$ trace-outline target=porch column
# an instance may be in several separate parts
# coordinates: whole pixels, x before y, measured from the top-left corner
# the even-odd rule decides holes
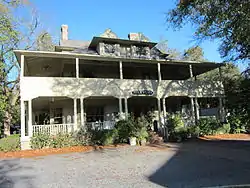
[[[77,99],[75,98],[73,99],[74,103],[74,131],[76,131],[77,127]]]
[[[192,65],[189,65],[190,78],[194,77],[193,76],[193,74]]]
[[[28,133],[29,137],[32,137],[33,133],[32,120],[32,100],[31,98],[28,102]]]
[[[80,99],[80,107],[81,113],[80,111],[81,115],[81,125],[83,128],[85,124],[84,119],[84,101],[83,103],[84,98],[82,96]]]
[[[158,126],[161,127],[162,127],[161,120],[161,105],[160,98],[157,98],[158,110],[158,123],[159,121]]]
[[[165,137],[167,141],[168,139],[168,129],[166,119],[166,98],[163,98],[163,109],[164,123],[164,128],[166,132],[165,133]]]
[[[200,120],[199,119],[199,108],[198,99],[199,98],[195,97],[195,109],[196,121]]]
[[[164,120],[165,125],[166,123],[166,98],[163,98],[163,110]]]
[[[24,138],[25,136],[25,107],[24,100],[21,99],[20,104],[21,102],[20,106],[21,104],[21,138]]]
[[[125,98],[125,102],[124,100],[125,104],[125,117],[128,118],[128,104],[127,100],[128,100],[126,96]]]
[[[161,75],[161,64],[159,63],[157,63],[158,73],[158,80],[161,81],[162,80]]]
[[[119,67],[120,75],[120,79],[123,79],[123,74],[122,61],[119,61]]]
[[[122,98],[119,98],[119,111],[121,117],[122,114]]]
[[[21,124],[21,136],[22,138],[25,137],[25,106],[23,98],[22,100],[22,95],[21,97],[20,103],[21,111],[20,113],[21,117],[20,116]],[[20,64],[21,62],[20,69],[21,69],[20,72],[20,79],[21,81],[24,75],[24,55],[21,55],[21,60]]]
[[[221,122],[225,122],[225,118],[224,105],[223,106],[224,101],[222,97],[219,97],[219,113]]]
[[[79,58],[76,58],[76,78],[79,78]]]
[[[195,120],[195,113],[194,102],[194,98],[192,97],[190,97],[191,101],[191,106],[192,120],[193,124]]]

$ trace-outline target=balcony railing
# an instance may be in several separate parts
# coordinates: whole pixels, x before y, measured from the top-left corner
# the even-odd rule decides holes
[[[47,125],[33,125],[33,135],[35,134],[44,133],[48,133],[50,135],[57,135],[59,133],[70,133],[74,131],[74,124],[51,124]]]
[[[87,122],[86,125],[89,129],[93,129],[102,130],[106,129],[110,130],[108,129],[113,129],[115,125],[115,121],[105,121],[101,122]]]

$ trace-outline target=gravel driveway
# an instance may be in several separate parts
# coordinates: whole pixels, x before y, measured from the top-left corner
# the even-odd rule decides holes
[[[127,147],[82,153],[75,153],[23,159],[0,160],[0,186],[5,188],[10,187],[24,188],[35,187],[43,188],[54,187],[66,188],[71,187],[92,187],[96,188],[101,187],[127,187],[136,187],[140,188],[149,187],[208,187],[220,185],[234,185],[238,184],[243,185],[250,184],[250,142],[226,142],[191,141],[183,144],[172,144],[170,148],[158,149],[150,147]]]

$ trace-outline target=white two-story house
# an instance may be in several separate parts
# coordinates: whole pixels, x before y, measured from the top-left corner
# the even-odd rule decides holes
[[[224,92],[222,82],[208,82],[196,80],[196,76],[214,69],[219,69],[224,64],[205,62],[178,61],[168,58],[168,55],[157,48],[157,43],[151,42],[141,33],[130,33],[127,39],[121,39],[110,30],[106,30],[100,37],[95,37],[90,41],[68,40],[68,26],[63,25],[61,29],[61,36],[60,45],[55,47],[55,52],[41,51],[14,50],[21,68],[20,79],[21,111],[21,143],[22,149],[29,148],[29,141],[33,134],[44,130],[44,128],[52,134],[75,131],[84,126],[96,126],[106,129],[112,128],[117,117],[126,118],[130,112],[137,116],[144,114],[150,111],[155,113],[158,128],[162,126],[167,113],[180,112],[186,115],[186,119],[195,120],[204,115],[213,115],[223,120],[223,104]],[[213,101],[213,108],[202,107],[198,102],[203,99]]]

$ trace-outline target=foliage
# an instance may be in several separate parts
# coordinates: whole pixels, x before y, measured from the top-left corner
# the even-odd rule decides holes
[[[187,128],[188,135],[192,137],[193,138],[195,138],[199,137],[201,131],[199,126],[193,125],[189,126]]]
[[[219,126],[219,121],[217,119],[213,118],[203,118],[198,121],[198,125],[200,129],[200,134],[203,135],[211,135],[215,134],[217,129]]]
[[[45,148],[50,146],[51,139],[51,135],[50,137],[49,133],[45,132],[41,132],[39,133],[38,133],[34,135],[33,136],[30,141],[31,147],[33,149],[40,149]]]
[[[169,139],[173,141],[181,141],[187,138],[188,131],[187,128],[185,128],[184,122],[183,122],[181,114],[177,113],[178,114],[172,114],[168,119],[167,123],[169,134]]]
[[[102,145],[109,145],[117,143],[118,139],[118,131],[117,129],[114,129],[110,130],[105,130],[104,129],[103,134],[101,138],[101,141]]]
[[[4,134],[9,136],[10,132],[10,125],[20,123],[19,100],[19,73],[20,69],[13,51],[15,49],[23,49],[27,50],[32,49],[37,49],[35,48],[42,45],[35,45],[37,44],[46,44],[46,46],[49,46],[50,35],[44,31],[39,35],[37,41],[36,39],[37,33],[39,29],[39,25],[38,16],[35,10],[30,4],[28,0],[22,1],[16,1],[0,0],[0,123],[1,129],[4,128]]]
[[[233,60],[246,60],[250,58],[249,48],[250,40],[250,35],[249,37],[250,29],[249,25],[250,13],[250,5],[248,0],[243,0],[239,1],[235,0],[228,1],[214,0],[182,0],[177,3],[175,8],[169,11],[167,15],[167,20],[170,26],[176,29],[180,29],[184,24],[191,23],[196,29],[194,34],[197,40],[201,40],[208,39],[219,39],[221,43],[219,50],[222,57],[227,58]]]
[[[168,41],[166,40],[161,40],[155,47],[161,51],[162,52],[166,54],[170,54],[167,57],[171,59],[181,59],[181,52],[176,49],[172,48],[169,48],[168,43]]]
[[[215,134],[225,134],[230,133],[231,127],[229,123],[223,123],[225,124],[221,124],[217,129]]]
[[[142,127],[138,130],[137,135],[138,141],[140,141],[146,139],[147,140],[149,136],[148,132],[147,131],[146,127]]]
[[[52,41],[52,36],[46,31],[42,31],[38,36],[36,39],[36,47],[35,45],[36,50],[41,51],[54,51],[54,45],[55,47],[53,40]]]
[[[135,128],[136,123],[134,117],[132,115],[127,118],[128,119],[118,121],[115,126],[116,130],[117,129],[119,137],[119,142],[123,143],[128,141],[128,138],[131,137],[136,137],[137,132],[136,130],[136,126]]]
[[[199,46],[194,46],[196,47],[192,47],[184,51],[183,59],[185,60],[192,61],[196,61],[200,62],[205,60],[204,58],[204,54],[203,49]]]
[[[245,118],[239,114],[231,114],[228,118],[228,122],[230,125],[230,129],[231,127],[230,132],[233,133],[238,133],[245,132],[246,128],[246,125],[244,124],[244,120],[241,119]]]
[[[220,123],[219,120],[218,120],[214,118],[203,118],[198,121],[198,126],[200,130],[200,134],[203,135],[208,135],[223,134],[230,133],[231,127],[229,123]]]
[[[89,130],[89,131],[91,135],[91,142],[89,142],[93,145],[109,145],[113,144],[118,143],[118,131],[117,129],[107,130],[100,130],[97,129],[93,130]]]
[[[92,133],[84,128],[81,128],[81,129],[73,134],[73,136],[77,145],[89,145],[93,142],[91,140],[92,138]]]
[[[20,136],[18,135],[12,135],[10,136],[9,136],[5,138],[0,139],[0,151],[6,152],[11,151],[15,151],[20,150]]]
[[[49,147],[54,148],[60,148],[74,146],[78,144],[75,140],[73,136],[72,138],[72,134],[64,133],[60,133],[55,136],[51,136],[49,139]]]

